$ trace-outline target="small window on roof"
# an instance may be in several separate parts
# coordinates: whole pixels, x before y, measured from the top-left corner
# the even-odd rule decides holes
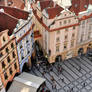
[[[87,8],[87,5],[84,5],[84,8]]]
[[[75,7],[78,7],[78,4],[75,4]]]

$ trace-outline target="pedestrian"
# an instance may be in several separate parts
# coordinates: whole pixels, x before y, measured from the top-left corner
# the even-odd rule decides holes
[[[52,85],[52,89],[56,89],[56,85],[55,80]]]
[[[84,88],[86,85],[84,81],[83,86]]]
[[[59,71],[60,71],[61,74],[62,70],[62,68],[61,66]]]
[[[73,88],[71,88],[70,92],[73,92]]]
[[[62,82],[64,82],[64,78],[60,80],[62,80]]]
[[[45,74],[45,72],[42,72],[42,76],[46,75]]]
[[[54,78],[55,77],[51,76],[51,81],[54,82]]]
[[[80,72],[81,71],[81,67],[80,65],[78,71]]]

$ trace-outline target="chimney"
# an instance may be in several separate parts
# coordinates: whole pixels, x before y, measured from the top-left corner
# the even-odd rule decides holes
[[[8,0],[4,0],[5,6],[8,6]]]

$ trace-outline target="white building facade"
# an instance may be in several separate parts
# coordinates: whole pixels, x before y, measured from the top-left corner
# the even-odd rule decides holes
[[[19,20],[19,22],[16,27],[14,31],[14,34],[16,38],[17,46],[18,56],[19,60],[20,70],[22,73],[23,65],[26,63],[28,63],[29,68],[31,68],[31,57],[33,49],[33,44],[34,40],[33,33],[33,28],[32,30],[33,26],[32,20],[32,16],[30,13],[29,16],[27,20],[26,21],[22,20]]]

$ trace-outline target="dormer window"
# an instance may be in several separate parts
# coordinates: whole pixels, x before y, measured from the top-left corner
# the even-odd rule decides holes
[[[78,4],[75,4],[75,7],[78,7]]]
[[[9,3],[8,1],[8,6],[12,5],[13,3],[11,0]]]
[[[6,41],[4,36],[3,39],[4,43]]]
[[[87,8],[87,5],[84,5],[84,8]]]

